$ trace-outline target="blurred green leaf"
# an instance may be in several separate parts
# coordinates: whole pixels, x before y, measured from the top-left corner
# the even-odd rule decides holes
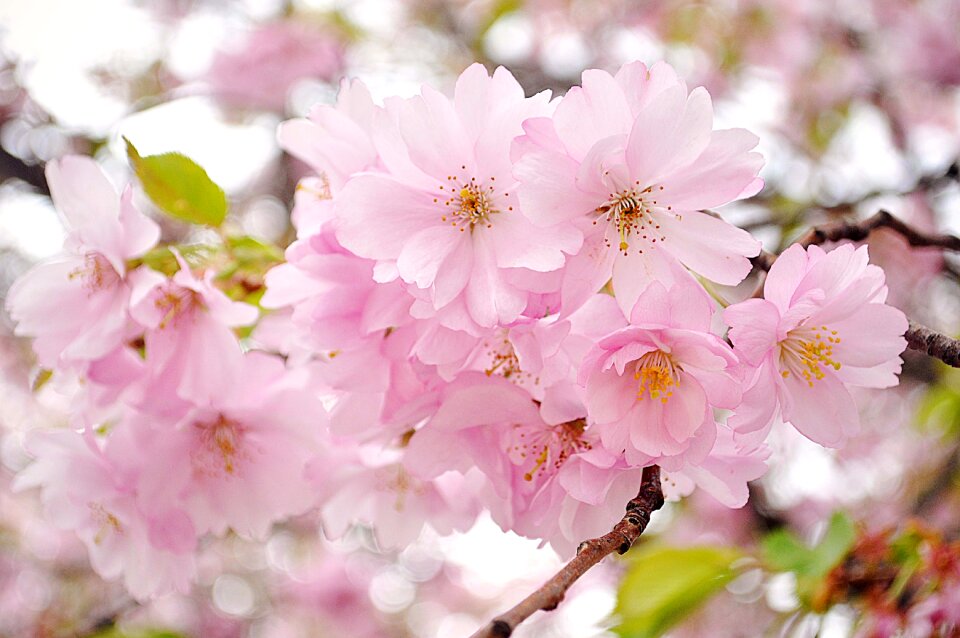
[[[158,246],[139,258],[131,261],[127,265],[128,269],[133,269],[141,265],[145,265],[152,269],[168,276],[175,274],[179,269],[179,264],[169,246]],[[202,244],[184,244],[175,247],[191,267],[199,267],[211,259],[214,254],[218,249],[216,245]]]
[[[931,387],[921,402],[917,414],[917,422],[922,432],[938,432],[949,438],[956,438],[960,432],[960,395],[955,386],[954,374],[951,372],[946,374],[939,384]]]
[[[789,532],[783,529],[774,531],[763,540],[762,546],[766,563],[775,569],[794,572],[801,576],[822,577],[841,561],[853,545],[856,537],[856,530],[853,522],[845,513],[837,511],[831,518],[822,540],[814,548],[808,548]]]
[[[234,258],[241,268],[265,264],[272,265],[283,261],[284,257],[283,251],[279,247],[250,236],[229,236],[226,241],[229,248]]]
[[[840,562],[853,546],[856,540],[856,529],[853,521],[845,512],[839,511],[832,515],[823,538],[814,549],[814,557],[813,566],[815,573],[825,574]]]
[[[812,550],[804,545],[791,533],[783,528],[770,533],[763,539],[762,546],[765,561],[768,566],[778,571],[806,572],[811,561]]]
[[[91,638],[185,638],[182,634],[168,630],[154,629],[138,630],[131,632],[126,632],[121,630],[115,626],[111,626],[91,635]]]
[[[716,593],[737,575],[732,564],[744,555],[734,548],[704,546],[683,548],[655,546],[643,546],[634,549],[628,571],[621,583],[618,594],[617,611],[621,622],[615,632],[625,638],[650,638],[658,636],[690,613]]]
[[[473,48],[479,50],[482,46],[484,38],[491,28],[503,17],[519,10],[522,6],[522,0],[497,0],[489,10],[478,27],[473,42]]]
[[[226,238],[226,248],[228,260],[225,266],[218,271],[216,278],[221,289],[232,299],[258,305],[265,291],[264,276],[269,269],[283,261],[284,257],[283,252],[279,247],[250,236],[232,236]]]
[[[777,530],[763,538],[762,545],[764,561],[772,570],[795,573],[797,579],[797,592],[800,598],[809,605],[814,598],[823,580],[832,569],[842,562],[853,546],[856,540],[856,529],[853,521],[843,512],[838,511],[832,515],[822,539],[816,546],[809,548],[787,530]]]
[[[210,179],[205,170],[194,161],[180,153],[167,153],[143,157],[129,140],[124,138],[129,160],[146,193],[159,208],[173,217],[190,223],[219,226],[225,218],[227,211],[227,201],[224,191]]]

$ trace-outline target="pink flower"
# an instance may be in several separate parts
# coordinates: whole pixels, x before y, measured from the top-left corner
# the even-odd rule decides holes
[[[354,255],[341,246],[335,236],[330,219],[313,219],[312,233],[304,234],[286,250],[286,262],[270,270],[264,279],[267,289],[260,303],[265,308],[292,307],[291,322],[300,335],[299,342],[316,352],[349,351],[364,347],[368,342],[382,339],[384,329],[398,327],[411,322],[409,311],[412,300],[399,281],[379,284],[373,280],[374,262]],[[297,195],[299,207],[302,197],[310,197],[301,191]]]
[[[580,365],[579,382],[586,387],[587,420],[598,428],[604,446],[613,453],[624,453],[628,464],[641,466],[658,463],[668,469],[679,469],[685,463],[694,463],[705,458],[714,445],[717,430],[712,408],[735,408],[741,397],[738,361],[728,346],[710,331],[712,308],[708,295],[697,284],[679,276],[668,291],[660,282],[651,283],[635,304],[628,323],[622,318],[620,328],[600,339]]]
[[[243,351],[231,328],[251,324],[257,319],[257,308],[244,303],[234,302],[213,286],[213,271],[208,271],[204,279],[197,279],[181,256],[177,255],[181,269],[169,280],[152,271],[138,286],[131,297],[131,314],[146,330],[144,338],[148,373],[142,387],[142,406],[159,412],[172,413],[181,407],[180,399],[200,406],[209,405],[237,384]]]
[[[138,477],[143,465],[149,461],[149,452],[143,448],[101,449],[91,433],[83,434],[65,430],[43,432],[31,440],[30,448],[37,459],[17,476],[15,489],[40,487],[47,518],[60,528],[75,531],[87,547],[93,568],[101,577],[110,580],[122,577],[127,590],[139,601],[174,590],[187,593],[195,570],[196,533],[188,516],[180,508],[141,503],[137,488]]]
[[[18,323],[15,334],[34,337],[34,348],[42,365],[50,367],[94,360],[104,356],[122,343],[128,332],[129,317],[127,312],[131,291],[130,274],[126,269],[127,260],[140,256],[150,249],[159,238],[159,227],[132,206],[132,191],[129,187],[119,196],[94,159],[78,156],[67,156],[47,164],[46,175],[53,199],[67,226],[66,255],[36,266],[19,279],[10,289],[7,304],[11,317]]]
[[[443,535],[470,529],[481,509],[477,496],[484,483],[482,475],[474,469],[464,474],[454,471],[445,471],[429,478],[422,478],[412,473],[402,462],[404,451],[399,449],[357,448],[346,442],[334,442],[335,448],[331,447],[308,467],[308,476],[319,489],[319,506],[325,534],[331,538],[339,538],[357,523],[372,525],[379,543],[386,548],[404,547],[417,539],[426,524]]]
[[[748,482],[758,479],[766,473],[767,469],[766,461],[770,455],[770,450],[763,444],[748,447],[736,445],[733,431],[725,427],[719,427],[715,444],[707,457],[696,464],[688,465],[675,472],[664,472],[662,476],[666,498],[673,500],[691,493],[695,487],[699,487],[725,506],[732,508],[744,507],[749,498]]]
[[[868,264],[868,248],[843,245],[828,253],[816,246],[793,245],[778,258],[766,277],[763,299],[751,299],[726,308],[723,319],[731,326],[729,336],[737,353],[744,361],[754,367],[743,402],[729,422],[738,433],[764,438],[779,408],[784,419],[813,441],[836,448],[859,429],[859,415],[848,386],[882,388],[896,385],[902,362],[899,356],[906,347],[907,319],[901,311],[884,303],[887,293],[882,269]]]
[[[338,193],[353,173],[376,168],[379,164],[379,155],[372,136],[375,119],[381,117],[383,109],[374,104],[367,88],[361,81],[343,79],[340,84],[340,89],[335,106],[317,105],[312,108],[307,118],[292,119],[282,123],[278,129],[277,136],[280,146],[289,153],[307,163],[321,178],[321,184],[303,185],[308,188],[320,186],[331,193]]]
[[[520,212],[510,158],[510,143],[522,131],[521,124],[525,118],[547,114],[550,108],[547,93],[525,99],[522,88],[507,70],[499,67],[491,78],[479,63],[460,74],[452,100],[425,85],[420,96],[391,105],[391,114],[375,121],[374,136],[385,170],[353,176],[334,199],[338,221],[337,236],[343,246],[360,256],[376,260],[378,282],[400,277],[418,298],[412,313],[421,318],[440,312],[446,326],[456,329],[485,328],[514,321],[527,309],[533,276],[561,268],[565,255],[579,248],[578,236],[571,228],[537,229]]]
[[[231,105],[280,111],[284,108],[289,90],[299,80],[307,78],[333,80],[339,73],[343,64],[342,47],[332,33],[315,28],[301,21],[285,20],[263,26],[252,32],[238,50],[219,52],[205,78],[210,83],[212,92],[221,100]]]
[[[677,260],[704,277],[722,284],[738,284],[750,271],[749,257],[759,254],[760,244],[744,231],[701,211],[755,194],[763,185],[757,174],[763,162],[759,154],[750,152],[758,138],[743,129],[712,131],[712,100],[702,87],[690,92],[672,68],[661,62],[649,68],[638,62],[623,66],[614,77],[598,69],[583,72],[582,87],[573,87],[562,99],[552,119],[538,118],[523,123],[526,135],[516,140],[514,154],[519,158],[513,174],[519,181],[519,200],[527,217],[545,229],[575,224],[584,241],[580,253],[567,263],[562,292],[564,308],[575,308],[613,276],[613,287],[624,311],[629,312],[645,286],[663,270],[660,260]]]
[[[307,384],[310,380],[305,370],[287,371],[281,359],[261,353],[251,353],[241,357],[237,382],[221,394],[214,397],[211,404],[194,408],[173,424],[142,413],[118,425],[119,430],[128,429],[137,448],[152,451],[139,489],[151,503],[176,503],[189,513],[199,533],[223,534],[228,528],[243,536],[263,538],[275,521],[302,513],[315,502],[314,490],[305,477],[306,464],[314,458],[326,426],[326,412]]]
[[[489,488],[480,494],[484,504],[501,527],[528,536],[565,544],[574,542],[556,529],[555,509],[565,497],[566,490],[556,479],[569,461],[597,448],[605,459],[613,456],[601,449],[595,433],[589,430],[583,417],[560,423],[547,423],[542,417],[537,405],[527,391],[505,378],[480,372],[465,372],[444,388],[435,414],[413,434],[403,459],[403,464],[412,475],[429,480],[449,472],[467,473],[477,468],[487,477]]]

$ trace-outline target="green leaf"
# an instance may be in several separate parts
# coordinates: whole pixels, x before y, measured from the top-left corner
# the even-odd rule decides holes
[[[191,223],[218,226],[224,221],[227,211],[227,201],[224,191],[210,179],[205,170],[194,161],[182,154],[173,152],[143,157],[129,140],[124,138],[129,160],[146,193],[157,206],[172,217]]]
[[[809,548],[792,534],[785,530],[777,530],[766,536],[761,543],[765,563],[774,570],[794,573],[797,578],[797,595],[808,605],[819,599],[816,595],[824,579],[830,571],[844,560],[856,541],[856,529],[854,523],[845,513],[838,511],[832,515],[822,539],[815,547]]]
[[[812,566],[815,574],[824,575],[841,562],[853,546],[856,540],[856,529],[853,521],[848,515],[841,511],[837,511],[832,515],[823,538],[814,549],[814,558]]]
[[[228,236],[226,240],[227,245],[236,261],[243,267],[266,264],[270,266],[283,261],[284,257],[283,251],[275,245],[250,236]]]
[[[157,246],[136,260],[130,260],[127,264],[128,269],[133,269],[141,265],[145,265],[170,277],[181,268],[169,246]],[[217,246],[206,244],[182,244],[175,247],[181,255],[192,267],[200,267],[212,258],[218,250]]]
[[[940,384],[931,387],[923,399],[917,412],[917,422],[923,432],[941,433],[945,438],[956,438],[960,430],[960,395],[955,386],[955,378],[954,374],[948,374],[941,380]]]
[[[733,548],[703,546],[682,548],[655,546],[642,546],[634,549],[629,569],[621,583],[618,594],[617,611],[621,622],[615,630],[618,635],[627,638],[650,638],[658,636],[693,611],[721,589],[738,574],[732,564],[743,556],[739,551]]]
[[[111,626],[92,634],[91,638],[185,638],[182,634],[175,632],[166,630],[156,629],[134,630],[132,633],[123,631],[115,626]]]
[[[812,560],[812,550],[801,543],[795,536],[785,529],[778,529],[766,536],[762,542],[762,546],[765,562],[772,568],[779,571],[805,572]]]
[[[787,530],[777,530],[766,536],[762,542],[764,557],[767,564],[776,570],[793,572],[800,576],[806,576],[818,578],[825,575],[842,560],[853,545],[856,537],[856,530],[853,522],[845,513],[837,511],[831,518],[822,540],[814,548],[808,548]]]

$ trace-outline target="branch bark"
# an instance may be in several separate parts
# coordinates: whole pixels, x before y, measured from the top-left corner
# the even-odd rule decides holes
[[[955,339],[934,331],[926,327],[911,321],[905,336],[907,340],[909,349],[920,351],[940,360],[950,366],[960,368],[960,340]]]
[[[887,228],[896,232],[906,239],[912,247],[937,247],[953,251],[960,251],[960,238],[955,235],[926,233],[913,228],[894,216],[886,210],[880,210],[874,215],[859,222],[840,221],[813,228],[797,242],[806,247],[812,245],[843,240],[860,241],[865,240],[873,230]]]
[[[581,543],[574,558],[542,586],[510,610],[498,616],[475,633],[471,638],[509,638],[518,625],[539,610],[550,611],[556,608],[574,582],[606,556],[615,552],[622,554],[629,550],[646,529],[652,513],[662,507],[664,500],[660,477],[660,468],[656,465],[644,468],[638,495],[627,503],[625,515],[607,535]]]

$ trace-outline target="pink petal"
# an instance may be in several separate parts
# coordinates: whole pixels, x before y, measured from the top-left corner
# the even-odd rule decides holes
[[[758,255],[762,245],[747,232],[724,221],[701,212],[689,212],[679,216],[656,214],[656,220],[661,224],[664,246],[658,246],[658,250],[667,250],[693,271],[715,282],[726,285],[736,285],[745,278],[752,268],[749,258]]]
[[[809,439],[826,447],[838,447],[859,430],[860,424],[859,415],[856,404],[843,383],[833,373],[827,372],[823,378],[814,380],[811,387],[806,380],[792,373],[781,382],[786,391],[783,409],[783,418]]]
[[[780,320],[780,314],[775,305],[766,299],[749,299],[743,302],[730,306],[723,311],[723,319],[730,326],[729,337],[733,344],[737,354],[753,366],[759,365],[761,360],[776,346],[778,339],[778,327]]]

